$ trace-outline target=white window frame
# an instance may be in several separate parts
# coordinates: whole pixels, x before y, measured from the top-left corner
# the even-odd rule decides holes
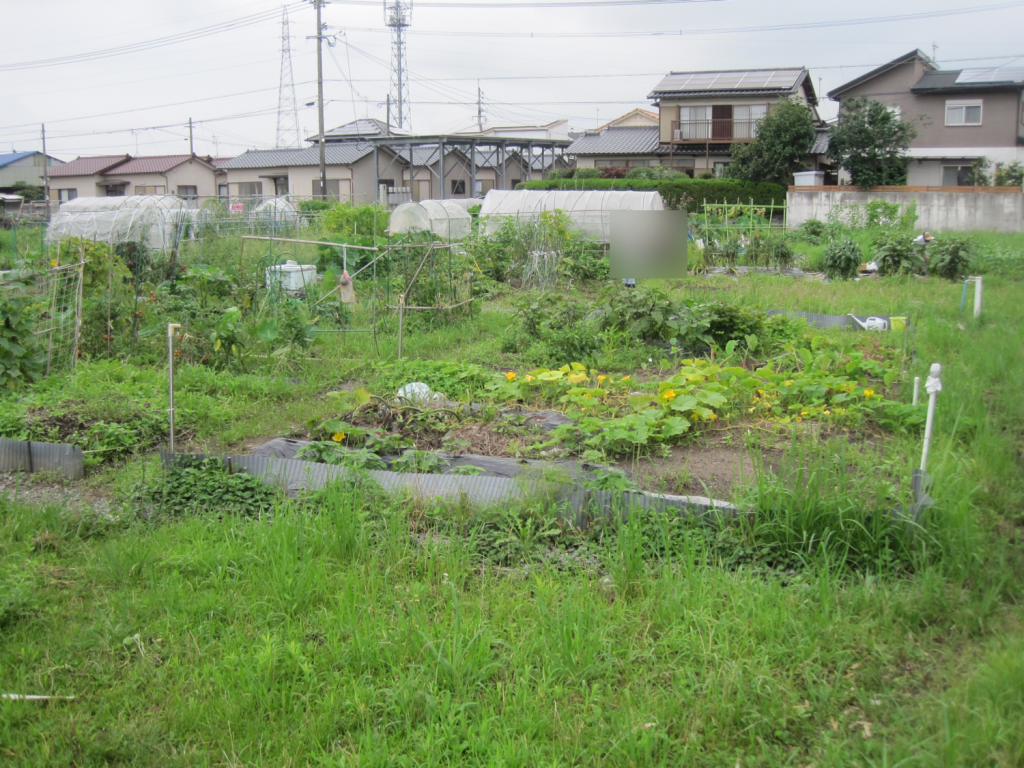
[[[983,125],[983,100],[954,100],[946,101],[945,106],[945,125],[952,127],[977,127]],[[970,107],[979,107],[979,118],[978,122],[965,122],[966,118],[966,109]],[[950,122],[949,112],[951,108],[958,108],[962,109],[963,119],[961,122]]]
[[[897,119],[901,119],[901,106],[899,105],[887,106],[888,111]]]

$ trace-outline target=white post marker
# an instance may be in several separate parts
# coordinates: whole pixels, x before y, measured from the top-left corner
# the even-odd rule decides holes
[[[919,401],[920,377],[914,377],[913,393],[912,404],[917,405]]]
[[[170,453],[174,454],[174,372],[173,353],[174,331],[180,329],[180,324],[176,324],[170,323],[168,327],[169,383],[169,449]]]
[[[926,381],[925,388],[929,396],[929,400],[926,421],[921,467],[922,473],[926,471],[927,460],[932,434],[935,408],[937,395],[942,389],[942,384],[940,379],[941,367],[940,363],[933,363]]]
[[[979,318],[981,313],[982,301],[983,278],[980,276],[976,276],[972,278],[975,284],[974,299],[974,317]]]

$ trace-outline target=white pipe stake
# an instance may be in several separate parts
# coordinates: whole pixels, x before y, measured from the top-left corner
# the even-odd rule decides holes
[[[981,313],[982,301],[983,278],[980,275],[973,278],[975,284],[974,299],[974,317],[979,318]]]
[[[933,362],[925,386],[929,398],[921,463],[921,472],[926,471],[928,453],[932,436],[935,407],[938,393],[942,390],[942,384],[940,379],[941,365]]]
[[[173,350],[174,331],[180,329],[180,324],[176,324],[170,323],[168,327],[169,382],[169,449],[170,453],[174,454],[174,375]]]
[[[914,377],[913,393],[912,404],[916,406],[919,402],[920,377]]]

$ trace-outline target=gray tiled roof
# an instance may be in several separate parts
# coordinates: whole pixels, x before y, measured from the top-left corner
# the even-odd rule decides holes
[[[808,154],[819,155],[824,155],[828,153],[829,145],[828,130],[818,130],[816,133],[815,139]]]
[[[661,151],[659,137],[659,128],[655,126],[639,126],[635,127],[608,127],[597,133],[587,133],[575,140],[565,151],[570,154],[581,155],[613,154],[617,155],[634,154],[657,154]]]
[[[389,129],[385,122],[371,118],[362,118],[340,126],[325,132],[325,138],[328,142],[333,139],[350,140],[361,138],[369,138],[392,135],[405,135],[405,132],[398,129],[393,126]],[[319,138],[315,135],[306,139],[315,142]]]
[[[319,164],[319,152],[317,146],[297,149],[250,150],[224,163],[220,167],[228,170],[269,168],[296,166],[313,166]],[[342,143],[325,143],[325,157],[327,165],[348,165],[356,162],[372,152],[372,146],[366,143],[344,142]]]

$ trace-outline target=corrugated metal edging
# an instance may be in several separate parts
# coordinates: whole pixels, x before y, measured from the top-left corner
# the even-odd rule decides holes
[[[37,472],[42,471],[59,472],[69,479],[74,480],[82,479],[84,475],[84,457],[81,447],[77,446],[29,441],[18,441],[0,437],[0,471],[23,472]]]
[[[553,506],[560,508],[563,518],[584,529],[597,516],[626,515],[642,509],[662,513],[688,513],[700,516],[736,516],[737,508],[730,503],[702,497],[673,496],[640,492],[598,491],[575,485],[542,483],[532,480],[493,477],[398,473],[386,471],[370,471],[365,473],[385,491],[396,495],[406,493],[422,499],[441,499],[466,502],[486,507],[534,497],[544,498]],[[266,483],[278,485],[290,493],[303,489],[316,490],[333,480],[346,477],[355,478],[359,474],[347,468],[291,459],[226,455],[209,457],[198,454],[170,454],[161,450],[162,465],[169,467],[187,457],[192,460],[215,457],[231,468],[259,477]]]

